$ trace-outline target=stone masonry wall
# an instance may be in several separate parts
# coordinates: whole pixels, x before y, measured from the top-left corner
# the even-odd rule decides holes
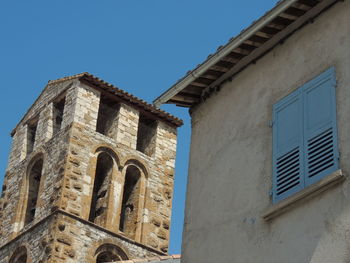
[[[73,83],[72,81],[67,81],[52,85],[48,85],[43,91],[36,101],[30,108],[18,125],[15,130],[13,136],[13,141],[10,154],[7,170],[10,170],[12,167],[26,158],[26,135],[27,137],[26,128],[26,122],[31,119],[35,118],[37,116],[41,115],[40,119],[39,119],[41,127],[38,127],[38,138],[40,138],[40,142],[44,142],[51,138],[52,134],[52,121],[50,118],[50,114],[48,111],[51,107],[52,100],[64,92],[66,92],[66,103],[64,113],[64,120],[62,126],[62,128],[66,126],[72,122],[72,104],[75,97]],[[38,146],[39,140],[37,144]]]
[[[0,204],[0,215],[2,215],[0,233],[0,246],[19,231],[23,232],[34,224],[39,220],[49,215],[57,206],[56,202],[60,193],[62,182],[62,178],[65,164],[67,149],[67,144],[61,142],[67,141],[68,129],[64,129],[58,134],[45,144],[37,147],[26,159],[15,166],[7,172],[4,182],[5,189]],[[27,176],[27,169],[30,164],[32,159],[40,154],[43,154],[44,159],[41,182],[41,187],[39,191],[35,220],[22,229],[21,220],[23,217],[23,201],[27,198],[25,191]]]
[[[28,231],[21,235],[11,242],[0,248],[0,263],[8,263],[14,252],[18,247],[25,246],[27,250],[28,254],[28,263],[48,262],[52,248],[53,235],[49,233],[52,232],[52,228],[55,218],[52,217],[47,220],[45,220],[36,225]]]
[[[122,176],[122,172],[129,163],[142,164],[148,172],[147,177],[145,203],[142,217],[143,229],[141,236],[141,242],[155,248],[160,249],[164,252],[167,252],[169,234],[171,211],[171,205],[173,190],[173,167],[165,165],[171,163],[171,156],[157,160],[123,145],[115,143],[112,139],[108,137],[91,130],[86,130],[78,124],[74,124],[72,130],[67,169],[66,171],[64,191],[61,205],[61,209],[88,220],[89,210],[85,209],[90,206],[96,161],[96,152],[100,147],[110,149],[118,156],[118,167],[115,177]],[[115,218],[110,218],[106,228],[118,232],[117,225],[119,220]],[[122,180],[116,179],[112,184],[114,189],[121,189]],[[120,217],[117,213],[118,209],[118,204],[111,204],[110,207],[115,207],[115,211],[112,211],[114,217]],[[119,191],[115,191],[113,200],[120,203]],[[167,136],[173,136],[175,135],[167,132]],[[170,155],[172,151],[167,152]]]
[[[119,111],[117,131],[118,130],[116,141],[129,147],[132,149],[136,149],[136,147],[137,137],[136,139],[137,134],[139,115],[137,111],[131,107],[124,104],[121,104],[120,110]]]
[[[116,235],[111,232],[103,230],[93,224],[88,224],[84,221],[80,221],[71,216],[60,214],[56,226],[56,234],[54,244],[55,249],[52,254],[53,259],[59,262],[75,263],[78,262],[94,262],[95,252],[100,245],[108,243],[116,245],[124,250],[129,258],[140,258],[151,257],[160,254],[156,251],[141,245],[131,240],[126,239],[121,236]]]
[[[123,179],[123,171],[128,162],[140,163],[147,170],[146,191],[144,199],[144,207],[141,217],[141,227],[138,241],[167,253],[168,246],[173,188],[173,178],[175,161],[176,141],[176,130],[160,122],[157,129],[156,152],[154,156],[150,157],[136,150],[136,142],[137,128],[138,112],[125,105],[121,105],[118,123],[118,134],[123,134],[123,137],[117,137],[117,141],[109,137],[96,132],[96,122],[100,95],[96,91],[82,84],[79,89],[76,110],[79,111],[79,118],[72,127],[69,153],[65,178],[64,191],[60,208],[70,213],[88,220],[89,210],[85,208],[90,206],[95,172],[96,161],[98,149],[102,147],[112,150],[117,157],[117,168],[113,188],[120,190],[113,193],[109,206],[115,208],[110,213],[108,223],[105,227],[110,230],[118,233],[119,214],[121,203],[120,189],[122,189]]]
[[[20,234],[17,238],[0,248],[0,263],[8,263],[17,247],[25,246],[27,250],[30,263],[34,263],[39,262],[44,263],[64,262],[68,263],[85,262],[94,262],[95,254],[96,249],[101,245],[106,243],[116,245],[125,251],[129,258],[139,258],[152,257],[160,254],[156,251],[124,238],[105,231],[91,224],[81,221],[77,218],[57,211],[57,212],[34,225],[27,232]]]
[[[45,89],[17,127],[13,137],[13,142],[6,174],[4,180],[4,190],[0,199],[0,246],[9,239],[15,236],[19,230],[23,231],[21,223],[23,219],[23,204],[27,198],[25,192],[28,166],[30,165],[32,159],[42,153],[44,160],[43,172],[41,181],[42,185],[38,198],[38,206],[34,222],[49,214],[55,205],[59,191],[62,177],[64,169],[67,144],[67,137],[69,133],[69,129],[67,120],[72,120],[72,106],[75,98],[74,89],[71,82],[66,82],[47,86]],[[64,111],[64,122],[59,132],[53,137],[52,122],[52,100],[66,91],[66,103]],[[36,132],[34,148],[31,153],[27,154],[27,121],[35,117],[38,116],[38,124]],[[31,226],[30,223],[27,228]]]

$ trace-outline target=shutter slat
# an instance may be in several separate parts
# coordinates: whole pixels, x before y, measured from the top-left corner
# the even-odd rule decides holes
[[[288,155],[282,158],[279,158],[277,162],[278,165],[282,165],[286,163],[288,163],[288,162],[290,159],[296,157],[294,156],[298,156],[298,152],[299,150],[297,147],[294,151],[290,151],[292,152]]]
[[[325,166],[331,163],[333,163],[333,153],[331,153],[327,155],[321,159],[320,159],[315,163],[309,166],[309,172],[312,173],[317,169],[320,167]]]
[[[309,167],[310,167],[314,165],[315,162],[316,164],[321,157],[322,159],[322,157],[330,154],[333,155],[333,145],[329,145],[326,149],[325,147],[325,151],[321,151],[321,152],[309,158],[308,168]]]
[[[282,179],[286,177],[286,176],[290,176],[288,175],[297,168],[298,168],[299,171],[300,161],[299,163],[299,158],[294,162],[289,165],[291,166],[288,166],[284,169],[280,171],[279,169],[277,172],[279,175],[279,177],[277,179],[277,183]]]
[[[278,170],[280,171],[286,167],[287,167],[292,163],[296,161],[298,161],[299,157],[299,149],[297,149],[293,155],[288,156],[288,158],[283,161],[285,162],[281,163],[278,163],[277,161]]]
[[[290,160],[290,162],[286,163],[285,164],[283,167],[278,166],[277,171],[280,174],[287,172],[295,167],[299,167],[299,156],[296,156],[296,157]]]
[[[283,188],[284,186],[289,184],[289,182],[294,181],[292,180],[298,179],[299,172],[296,168],[293,173],[291,173],[288,177],[284,178],[278,182],[277,187],[278,185],[278,189]]]
[[[298,178],[294,178],[294,180],[290,181],[289,184],[285,185],[285,187],[283,188],[278,189],[277,195],[281,195],[286,193],[287,191],[291,190],[300,184],[300,180],[299,182]]]
[[[333,133],[332,135],[332,129],[329,129],[331,130],[327,130],[324,134],[321,134],[312,140],[310,141],[309,145],[309,149],[314,149],[312,148],[316,147],[314,146],[319,144],[319,142],[322,142],[326,140],[330,137],[332,137]]]
[[[322,165],[318,166],[316,170],[313,170],[309,172],[309,176],[308,177],[310,178],[316,175],[319,175],[319,173],[327,169],[328,168],[332,167],[334,164],[334,163],[331,159],[330,161]]]
[[[308,150],[309,160],[321,152],[321,153],[325,151],[325,149],[329,148],[329,147],[333,148],[333,141],[332,137],[325,141],[321,142],[316,145],[316,148],[309,148]]]

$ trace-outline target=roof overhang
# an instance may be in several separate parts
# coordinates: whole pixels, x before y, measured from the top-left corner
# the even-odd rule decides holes
[[[238,36],[231,39],[226,45],[219,47],[215,53],[209,56],[205,61],[189,72],[181,79],[169,89],[156,99],[154,101],[154,106],[159,107],[163,104],[175,104],[182,107],[191,107],[205,100],[211,93],[219,90],[224,83],[232,78],[250,64],[253,63],[288,37],[307,23],[312,22],[315,17],[339,0],[282,0],[277,5],[249,27],[241,32]]]

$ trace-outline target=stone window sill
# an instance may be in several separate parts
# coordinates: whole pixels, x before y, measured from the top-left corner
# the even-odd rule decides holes
[[[314,184],[283,200],[273,205],[263,212],[262,217],[266,222],[285,212],[294,207],[294,205],[307,198],[318,194],[326,190],[331,187],[340,183],[345,179],[345,177],[340,169],[327,176],[318,182]]]

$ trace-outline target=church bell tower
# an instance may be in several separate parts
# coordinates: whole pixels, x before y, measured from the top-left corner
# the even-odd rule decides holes
[[[104,263],[166,255],[168,250],[172,200],[173,193],[177,130],[182,124],[181,120],[88,73],[77,75],[49,82],[38,98],[12,132],[13,142],[0,199],[0,263],[37,263],[55,262]]]

